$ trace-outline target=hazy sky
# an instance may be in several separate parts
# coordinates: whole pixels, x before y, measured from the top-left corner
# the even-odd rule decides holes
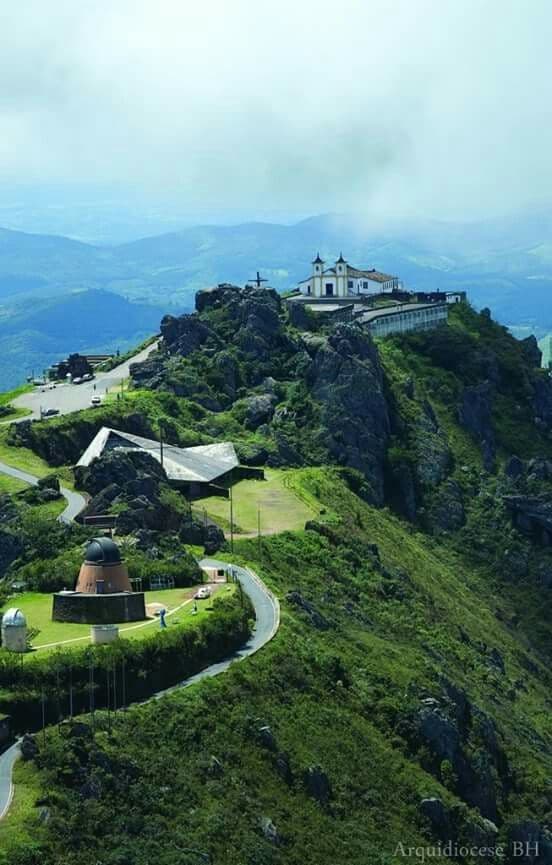
[[[543,0],[277,0],[0,0],[0,181],[43,183],[73,182],[128,183],[145,194],[170,195],[198,207],[315,212],[356,208],[378,214],[478,217],[552,198],[552,120],[550,108],[552,3]]]

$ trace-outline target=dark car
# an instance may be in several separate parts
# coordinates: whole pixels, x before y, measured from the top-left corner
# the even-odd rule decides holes
[[[60,414],[60,410],[56,408],[49,408],[42,411],[41,415],[43,418],[52,417]]]

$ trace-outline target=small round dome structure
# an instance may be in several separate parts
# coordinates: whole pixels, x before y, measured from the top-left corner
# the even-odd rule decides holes
[[[17,608],[9,608],[4,614],[2,618],[2,627],[26,627],[27,624],[25,616],[21,610]]]
[[[27,651],[27,624],[25,616],[21,610],[17,608],[10,608],[3,614],[1,625],[2,645],[6,650],[14,652],[23,653]]]
[[[90,564],[99,565],[106,565],[119,564],[121,560],[120,550],[116,543],[109,537],[99,537],[92,540],[88,545],[85,555],[85,562]]]

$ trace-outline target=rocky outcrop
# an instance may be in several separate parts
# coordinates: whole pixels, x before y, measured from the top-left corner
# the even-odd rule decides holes
[[[508,832],[508,851],[509,857],[507,861],[513,865],[513,863],[521,863],[521,865],[552,865],[552,833],[533,820],[524,820],[511,825]]]
[[[530,336],[520,341],[520,345],[524,361],[530,366],[540,369],[542,360],[542,353],[538,345],[536,337],[532,334]]]
[[[93,460],[89,466],[76,466],[75,471],[76,487],[83,489],[93,495],[97,494],[112,484],[124,489],[129,484],[135,484],[132,488],[135,495],[146,491],[136,486],[136,482],[141,482],[147,479],[167,482],[166,474],[161,464],[145,451],[125,451],[121,449],[107,451],[99,458]]]
[[[381,505],[384,499],[384,464],[390,429],[389,413],[383,390],[383,374],[377,350],[369,334],[357,325],[338,325],[328,339],[318,343],[307,373],[307,384],[312,395],[321,405],[321,413],[323,444],[335,462],[359,470],[370,482],[373,503]]]
[[[496,727],[491,718],[470,702],[465,692],[448,682],[443,682],[443,696],[424,698],[414,718],[414,742],[417,747],[423,746],[431,756],[425,767],[451,788],[468,805],[479,809],[482,816],[496,822],[500,799],[510,782],[508,762],[499,743]],[[438,806],[432,803],[433,813],[437,814]]]
[[[494,467],[496,454],[496,444],[492,418],[492,388],[490,382],[485,382],[477,385],[465,387],[458,408],[458,421],[471,435],[477,441],[481,448],[484,468],[488,471],[492,471]]]
[[[180,529],[180,538],[183,543],[194,545],[202,545],[206,555],[211,555],[223,547],[225,543],[225,538],[224,533],[218,525],[210,520],[202,520],[194,519],[191,515],[182,522]]]
[[[327,775],[320,766],[311,766],[303,773],[303,781],[307,795],[313,798],[321,805],[327,805],[332,797],[331,785]]]
[[[425,486],[436,486],[445,479],[451,468],[452,458],[445,432],[441,428],[431,405],[426,399],[422,404],[419,418],[415,426],[414,435],[414,448],[416,453],[415,470],[418,482]]]
[[[170,356],[176,354],[182,357],[186,357],[199,349],[206,343],[208,339],[212,339],[217,343],[219,342],[211,328],[194,314],[186,314],[178,317],[167,315],[163,317],[160,328],[163,344]]]
[[[458,483],[453,480],[443,482],[436,492],[425,516],[425,520],[428,530],[435,534],[445,531],[456,531],[465,524],[465,512],[462,491]]]
[[[286,596],[286,600],[301,611],[306,617],[310,624],[318,630],[327,630],[330,626],[328,621],[316,608],[312,603],[308,601],[297,591],[289,591]]]
[[[248,429],[256,429],[262,424],[269,423],[273,416],[276,397],[272,394],[266,393],[259,395],[255,395],[247,398],[245,402],[246,410],[245,424]]]
[[[533,386],[533,405],[535,424],[548,428],[552,428],[552,379],[544,373],[534,379]]]
[[[510,513],[514,527],[540,545],[548,547],[552,545],[552,501],[546,498],[535,496],[513,495],[505,495],[503,500]]]

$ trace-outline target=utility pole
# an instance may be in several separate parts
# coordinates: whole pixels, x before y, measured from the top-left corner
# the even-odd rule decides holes
[[[43,745],[45,745],[46,739],[45,726],[46,728],[46,714],[45,710],[46,702],[45,690],[42,688],[41,696],[42,712],[42,729]]]
[[[72,673],[72,669],[73,668],[69,667],[69,715],[72,720],[73,717],[73,688]]]
[[[258,511],[257,529],[258,531],[258,550],[259,560],[261,557],[261,510],[259,506]]]
[[[230,488],[229,490],[230,496],[230,544],[232,554],[234,550],[234,527],[233,504],[233,494],[232,477],[231,475],[230,484]]]
[[[122,709],[126,709],[126,660],[123,656],[122,663]]]

